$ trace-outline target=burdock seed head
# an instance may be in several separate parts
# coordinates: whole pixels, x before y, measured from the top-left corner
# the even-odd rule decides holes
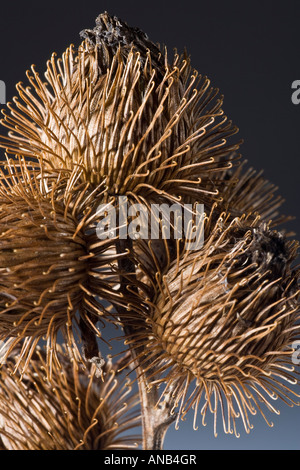
[[[54,367],[51,383],[45,375],[46,360],[43,353],[37,348],[29,367],[21,382],[17,376],[11,374],[14,369],[16,361],[12,354],[0,371],[0,450],[99,450],[128,449],[137,447],[140,438],[131,432],[140,425],[138,411],[136,407],[136,396],[130,393],[131,389],[128,383],[116,373],[116,368],[109,359],[106,365],[104,379],[97,379],[95,366],[88,372],[79,368],[73,360],[72,364],[61,351],[58,352],[61,368]]]
[[[4,112],[3,125],[9,129],[9,137],[3,137],[1,145],[10,153],[37,159],[45,169],[72,169],[79,166],[82,170],[82,179],[95,185],[105,182],[109,194],[140,194],[146,196],[158,194],[176,200],[183,195],[204,200],[218,199],[218,173],[233,164],[228,158],[240,144],[229,144],[226,140],[238,131],[224,115],[222,108],[223,98],[217,89],[211,87],[209,79],[201,76],[191,69],[189,57],[176,55],[169,64],[167,51],[160,53],[156,46],[147,39],[146,35],[105,13],[98,18],[95,30],[87,30],[82,34],[86,38],[76,50],[72,45],[66,50],[61,59],[56,59],[54,53],[48,63],[44,81],[33,67],[26,73],[30,86],[17,85],[19,96],[8,106],[10,113]]]
[[[292,343],[299,335],[298,285],[299,271],[293,271],[292,264],[296,257],[297,244],[288,241],[279,233],[270,230],[266,224],[243,217],[232,220],[225,214],[213,225],[211,215],[205,222],[205,241],[202,249],[183,253],[161,279],[158,294],[152,305],[152,314],[145,315],[145,325],[138,336],[132,337],[131,342],[138,348],[146,348],[147,354],[144,358],[144,367],[152,377],[152,384],[164,383],[161,399],[173,396],[175,407],[180,406],[177,421],[193,406],[195,415],[194,427],[200,410],[204,421],[208,410],[213,412],[216,432],[217,416],[221,415],[225,432],[234,432],[237,436],[236,419],[240,417],[247,432],[251,429],[250,416],[258,410],[264,415],[260,401],[271,411],[277,412],[270,401],[278,397],[289,404],[295,403],[290,395],[297,394],[288,386],[298,384],[291,365]]]

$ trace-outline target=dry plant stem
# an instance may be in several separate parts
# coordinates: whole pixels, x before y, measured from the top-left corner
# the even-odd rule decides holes
[[[161,450],[163,447],[165,435],[169,426],[175,419],[176,415],[171,413],[172,407],[172,403],[166,399],[163,403],[157,406],[159,397],[156,387],[149,388],[147,377],[152,371],[147,366],[147,374],[139,363],[139,350],[130,345],[130,351],[135,364],[135,369],[138,379],[138,386],[139,390],[143,435],[143,450]],[[118,262],[120,270],[127,273],[135,273],[135,268],[134,263],[127,258],[121,258]],[[126,249],[130,251],[132,244],[131,238],[124,239],[119,239],[116,243],[117,253],[123,253]],[[120,283],[120,289],[125,295],[129,280],[121,276]],[[133,327],[126,325],[124,329],[125,336],[130,337],[137,332]],[[122,307],[118,307],[119,314],[122,314]]]

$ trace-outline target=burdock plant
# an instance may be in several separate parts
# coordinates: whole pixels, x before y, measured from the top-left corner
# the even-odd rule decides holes
[[[3,448],[43,449],[92,449],[123,448],[132,443],[132,437],[119,434],[136,425],[137,414],[128,413],[121,402],[126,396],[112,378],[123,370],[138,384],[144,449],[161,449],[168,426],[175,421],[177,427],[188,411],[193,409],[195,429],[201,413],[203,424],[209,411],[213,414],[215,435],[219,415],[225,432],[239,434],[236,422],[240,418],[247,433],[252,428],[251,416],[259,410],[269,424],[264,408],[277,413],[272,400],[279,398],[289,405],[298,405],[297,378],[292,361],[293,345],[299,336],[297,243],[276,227],[289,219],[278,212],[282,199],[275,195],[276,188],[252,169],[246,170],[238,152],[241,142],[233,139],[238,130],[223,113],[223,98],[210,82],[191,68],[190,59],[186,54],[169,56],[166,49],[153,44],[142,31],[104,13],[97,18],[95,28],[81,31],[82,42],[77,49],[72,44],[59,59],[52,55],[43,80],[33,66],[27,73],[28,85],[17,84],[18,97],[8,104],[1,123],[10,131],[1,138],[1,146],[7,151],[0,184],[0,337],[3,346],[1,378],[0,441]],[[101,353],[107,321],[123,328],[125,347],[120,359],[104,359]],[[179,237],[177,228],[183,218],[171,215],[167,234],[163,215],[156,216],[158,231],[154,237],[147,230],[153,205],[164,208],[164,213],[188,208],[189,220]],[[113,214],[106,237],[98,235],[99,219]],[[129,211],[125,223],[120,202],[125,200]],[[190,244],[194,235],[203,241],[195,246]],[[197,218],[199,205],[205,208],[201,218]],[[137,225],[140,231],[123,230]],[[135,399],[128,398],[129,410]],[[133,214],[137,203],[140,213]],[[64,342],[64,355],[59,342]]]
[[[118,366],[108,359],[103,370],[105,378],[102,382],[96,379],[97,369],[94,363],[90,371],[80,369],[75,361],[69,362],[60,347],[57,352],[60,359],[60,368],[54,367],[51,382],[47,378],[45,373],[46,365],[45,353],[37,347],[21,383],[13,373],[19,351],[14,351],[1,370],[1,393],[0,418],[1,428],[0,449],[6,450],[106,450],[135,448],[140,438],[131,433],[131,429],[137,428],[140,424],[140,417],[136,407],[138,397],[132,393],[128,378],[118,378]]]

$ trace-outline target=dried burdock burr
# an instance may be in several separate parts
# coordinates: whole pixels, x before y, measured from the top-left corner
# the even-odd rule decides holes
[[[133,394],[127,378],[117,373],[117,366],[112,363],[111,358],[106,361],[103,379],[96,377],[96,365],[92,366],[91,371],[84,370],[63,353],[62,347],[58,352],[61,368],[54,367],[51,382],[47,378],[45,374],[46,360],[44,353],[38,348],[35,352],[28,368],[21,381],[17,375],[12,374],[16,360],[14,355],[10,356],[0,370],[0,449],[5,450],[101,450],[128,449],[137,448],[140,441],[138,430],[140,423],[140,418],[137,406],[137,396]]]
[[[149,384],[153,386],[160,384],[162,402],[173,396],[174,411],[178,406],[177,423],[190,409],[194,407],[194,428],[201,410],[203,423],[208,411],[213,412],[215,433],[217,428],[217,417],[221,416],[225,433],[237,433],[236,422],[239,416],[247,433],[252,428],[250,417],[258,410],[265,417],[261,401],[269,411],[277,412],[272,403],[273,399],[279,398],[291,405],[300,403],[293,399],[293,395],[299,398],[296,387],[297,381],[291,361],[291,345],[299,336],[299,270],[294,271],[292,266],[297,254],[297,243],[286,240],[279,232],[271,231],[265,223],[245,217],[232,219],[224,214],[214,224],[212,214],[205,221],[205,242],[200,250],[183,252],[165,274],[159,277],[159,293],[152,303],[151,315],[145,318],[144,327],[128,341],[138,350],[146,350],[148,354],[140,357],[145,372],[149,373]]]
[[[36,159],[47,169],[73,169],[76,165],[83,169],[82,179],[95,185],[105,182],[109,195],[134,194],[145,198],[154,197],[158,194],[172,200],[178,200],[183,195],[208,201],[218,198],[218,173],[232,165],[229,156],[238,149],[240,143],[231,143],[227,141],[238,129],[228,120],[222,109],[223,99],[218,90],[212,87],[209,80],[191,69],[189,57],[176,55],[169,64],[166,50],[160,53],[139,31],[104,13],[98,19],[94,33],[88,32],[82,34],[87,37],[77,50],[71,45],[58,61],[54,54],[48,63],[43,81],[33,67],[27,74],[30,87],[17,84],[19,96],[7,105],[11,113],[3,111],[4,117],[2,124],[9,129],[9,136],[2,138],[1,145],[10,153]]]

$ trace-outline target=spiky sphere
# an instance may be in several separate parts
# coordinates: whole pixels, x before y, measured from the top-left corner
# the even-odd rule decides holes
[[[293,271],[291,265],[296,256],[297,244],[288,241],[279,233],[270,230],[265,223],[239,218],[230,221],[230,217],[224,215],[214,224],[211,216],[206,220],[204,248],[182,254],[161,279],[159,293],[152,305],[152,315],[145,315],[145,328],[138,338],[132,338],[130,342],[137,347],[145,347],[148,353],[144,360],[144,367],[158,372],[152,384],[165,383],[162,399],[170,392],[175,400],[175,407],[180,405],[177,422],[191,407],[195,407],[195,423],[202,403],[203,422],[208,409],[214,414],[216,432],[217,409],[221,412],[225,432],[234,432],[238,435],[236,428],[236,418],[240,415],[247,433],[251,427],[249,416],[260,409],[260,400],[272,411],[276,411],[269,399],[279,397],[293,404],[292,397],[288,398],[289,387],[283,382],[297,384],[291,365],[292,343],[299,335],[298,284],[299,272]]]
[[[61,368],[54,367],[51,382],[45,376],[46,361],[43,352],[37,348],[25,375],[21,381],[18,376],[12,374],[16,361],[14,357],[10,356],[5,364],[0,370],[0,449],[5,450],[98,450],[126,449],[137,447],[139,436],[132,433],[132,429],[139,427],[139,416],[136,406],[136,396],[131,393],[131,389],[127,381],[119,377],[110,359],[106,364],[104,379],[96,378],[96,369],[93,364],[91,371],[80,369],[75,361],[71,362],[62,352],[62,348],[58,353]]]
[[[172,63],[168,63],[167,52],[160,58],[141,48],[133,33],[134,40],[128,44],[115,47],[112,42],[99,45],[86,38],[76,51],[71,45],[58,61],[53,53],[45,74],[46,81],[42,80],[34,67],[27,74],[30,86],[17,85],[19,97],[14,99],[14,105],[8,104],[11,113],[4,112],[5,117],[1,123],[11,131],[9,137],[3,137],[1,145],[10,153],[36,158],[45,169],[65,169],[82,168],[82,179],[95,185],[105,182],[108,194],[138,194],[146,196],[158,194],[177,201],[181,195],[209,200],[218,198],[218,173],[232,165],[229,155],[240,146],[236,143],[230,145],[226,140],[238,131],[224,115],[222,108],[222,99],[217,89],[212,88],[208,79],[191,70],[189,58],[176,55]]]

